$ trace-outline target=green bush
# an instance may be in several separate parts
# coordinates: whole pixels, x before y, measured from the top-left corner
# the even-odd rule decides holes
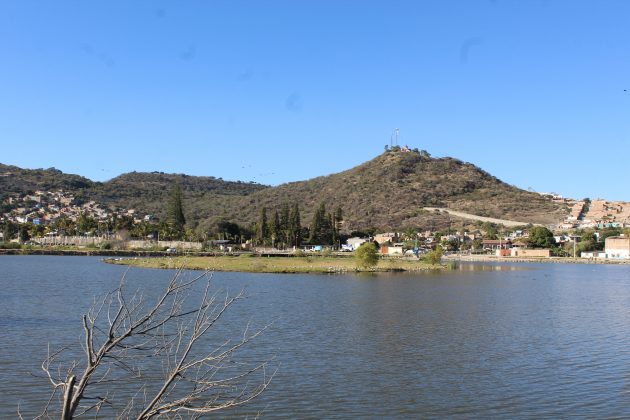
[[[441,261],[441,260],[443,253],[442,249],[439,245],[436,249],[426,254],[424,258],[424,261],[431,264],[432,265],[436,265],[442,262]]]
[[[355,259],[358,267],[363,268],[368,268],[375,267],[378,263],[379,257],[378,252],[376,246],[373,242],[366,242],[359,247],[355,252]]]

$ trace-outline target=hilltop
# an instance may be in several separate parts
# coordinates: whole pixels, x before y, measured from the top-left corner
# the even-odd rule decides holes
[[[347,230],[359,230],[373,227],[381,229],[403,228],[407,226],[422,227],[442,227],[452,222],[448,215],[421,210],[425,206],[442,207],[483,216],[503,219],[520,220],[530,223],[556,223],[566,215],[566,207],[536,193],[526,191],[507,184],[472,164],[453,158],[432,158],[418,151],[401,152],[388,151],[369,161],[346,171],[305,181],[289,183],[255,192],[242,201],[242,205],[226,209],[226,217],[230,215],[240,222],[253,221],[262,207],[276,208],[284,201],[300,203],[304,211],[302,220],[308,224],[314,208],[322,201],[330,207],[340,205],[344,211],[345,226]]]
[[[536,193],[526,191],[507,184],[472,164],[453,158],[432,158],[426,152],[410,151],[388,151],[371,160],[351,169],[335,174],[273,187],[252,183],[225,181],[219,178],[190,176],[182,174],[148,173],[135,172],[124,174],[106,182],[95,182],[81,176],[65,174],[53,168],[32,170],[0,165],[0,194],[23,193],[36,190],[62,189],[71,193],[79,200],[90,200],[112,207],[134,208],[143,213],[165,217],[166,203],[171,187],[177,183],[182,186],[187,220],[191,226],[205,228],[220,219],[226,219],[247,226],[256,221],[263,206],[272,211],[280,208],[283,202],[298,203],[302,211],[302,225],[308,225],[315,208],[323,201],[331,211],[335,206],[342,206],[344,214],[344,229],[348,231],[373,228],[383,230],[408,227],[441,228],[458,220],[444,213],[423,210],[424,206],[447,207],[451,210],[487,217],[545,224],[556,223],[567,215],[566,207]]]

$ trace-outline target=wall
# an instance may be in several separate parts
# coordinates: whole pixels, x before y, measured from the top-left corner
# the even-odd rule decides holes
[[[203,244],[198,242],[171,241],[155,241],[135,240],[131,240],[126,242],[126,247],[130,249],[137,248],[150,248],[154,247],[165,248],[176,248],[179,250],[201,250]]]
[[[513,248],[511,255],[517,257],[551,257],[551,249],[531,249]]]
[[[626,237],[608,237],[605,241],[605,250],[609,258],[613,258],[626,259],[630,258],[630,238]]]
[[[115,239],[113,238],[95,237],[73,236],[55,236],[53,237],[41,237],[32,238],[32,242],[33,241],[42,245],[51,245],[74,246],[98,246],[104,243]]]

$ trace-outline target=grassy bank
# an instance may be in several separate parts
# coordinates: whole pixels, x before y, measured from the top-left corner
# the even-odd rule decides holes
[[[330,257],[256,257],[248,255],[242,256],[183,257],[142,258],[126,259],[106,259],[108,263],[136,266],[137,267],[171,269],[182,267],[188,269],[239,272],[276,273],[330,273],[363,272],[412,271],[419,271],[445,268],[443,265],[432,265],[416,260],[390,259],[380,259],[377,267],[368,269],[359,268],[353,258]]]

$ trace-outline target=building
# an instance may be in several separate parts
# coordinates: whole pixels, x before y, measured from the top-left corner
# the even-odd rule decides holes
[[[378,234],[374,236],[374,241],[375,241],[380,245],[390,242],[390,243],[394,243],[398,241],[398,234],[393,232],[387,232],[389,233],[384,233]]]
[[[353,251],[355,250],[364,243],[368,241],[368,239],[366,238],[355,237],[347,239],[346,244],[347,244],[345,249],[350,249],[348,250]]]
[[[585,251],[581,252],[581,258],[592,259],[603,259],[607,258],[607,254],[603,251]]]
[[[383,255],[403,255],[404,251],[402,246],[389,246],[385,245],[380,247],[380,253]]]
[[[623,235],[618,236],[608,237],[605,241],[605,252],[608,258],[617,259],[630,259],[630,237]]]
[[[490,250],[494,251],[500,249],[508,249],[512,247],[512,242],[509,240],[503,240],[499,239],[499,240],[484,239],[483,241],[482,239],[482,246],[484,250]]]

